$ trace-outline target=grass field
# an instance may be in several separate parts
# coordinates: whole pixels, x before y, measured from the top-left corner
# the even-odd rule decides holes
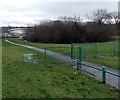
[[[107,84],[103,84],[99,81],[94,78],[87,75],[82,72],[76,70],[68,66],[64,66],[48,67],[44,66],[44,55],[36,51],[21,47],[12,45],[5,42],[3,42],[2,51],[3,49],[2,56],[3,56],[2,61],[3,81],[2,79],[3,89],[3,98],[118,98],[119,93],[120,95],[120,90],[113,87]],[[22,60],[22,54],[27,53],[35,53],[40,55],[39,58],[40,60],[38,64],[36,63],[23,63]]]
[[[116,36],[118,35],[110,37],[114,39],[119,39],[120,37],[120,36]]]
[[[104,55],[106,56],[98,56],[95,58],[86,58],[82,59],[84,60],[96,63],[107,66],[108,67],[115,68],[116,69],[120,69],[120,66],[118,66],[118,55],[113,56],[109,55]],[[39,48],[52,47],[69,47],[72,45],[68,44],[43,44],[39,43],[27,42],[26,45],[34,46]],[[16,43],[24,44],[24,41],[20,39],[16,39],[12,38],[10,39],[8,39]],[[62,50],[57,49],[55,50],[51,49],[54,51],[60,53],[67,55],[70,55],[70,49],[67,54],[65,54],[64,49]],[[91,49],[92,51],[92,46]],[[117,43],[116,45],[118,45]]]
[[[95,47],[96,44],[92,43],[91,45],[91,43],[81,44],[73,44],[74,46],[78,46],[82,47],[82,55],[89,56],[83,59],[90,62],[92,62],[97,63],[105,66],[117,69],[120,69],[120,66],[118,66],[118,46],[119,48],[118,43],[120,42],[118,39],[115,43],[114,41],[114,46],[113,43],[97,43],[97,48],[97,49],[96,51]],[[113,52],[113,47],[115,48],[114,51],[115,51],[115,55],[109,55],[112,54]],[[96,55],[96,52],[99,53]],[[98,55],[98,54],[102,54],[100,55]],[[97,56],[96,58],[95,55]],[[107,53],[108,55],[106,55]]]
[[[74,42],[73,47],[80,47],[78,46],[82,47],[83,52],[83,56],[86,57],[95,57],[97,55],[106,55],[117,54],[118,52],[118,41],[114,42],[107,42],[99,43],[101,42],[97,43],[75,43]]]
[[[65,46],[69,47],[72,45],[68,44],[53,44],[43,43],[39,43],[31,42],[27,41],[26,44],[27,45],[33,46],[41,48],[45,49],[43,48],[48,47],[67,47]],[[13,38],[9,38],[7,39],[16,43],[23,44],[24,44],[24,40],[23,39]]]
[[[118,60],[118,56],[114,56],[108,55],[110,56],[99,56],[95,58],[90,59],[92,58],[85,58],[86,61],[97,63],[102,65],[116,69],[120,69],[120,68]]]

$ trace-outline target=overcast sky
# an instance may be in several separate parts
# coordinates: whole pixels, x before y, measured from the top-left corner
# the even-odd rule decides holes
[[[103,8],[103,9],[107,9],[109,11],[117,11],[118,9],[118,1],[120,0],[0,0],[0,27],[3,26],[8,26],[8,24],[12,26],[21,26],[30,24],[30,25],[38,23],[42,21],[43,20],[51,19],[55,19],[60,16],[72,16],[77,15],[75,16],[80,16],[84,19],[87,19],[85,18],[86,12],[89,16],[93,10]]]

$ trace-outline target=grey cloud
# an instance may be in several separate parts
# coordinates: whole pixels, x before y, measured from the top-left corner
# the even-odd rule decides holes
[[[25,6],[19,5],[9,6],[5,7],[7,6],[0,6],[0,9],[7,11],[14,12],[15,14],[17,13],[21,13],[19,14],[23,17],[33,18],[33,21],[36,22],[40,20],[41,22],[41,18],[49,19],[52,18],[56,18],[56,17],[68,15],[68,16],[79,15],[83,17],[87,12],[89,16],[90,15],[92,11],[98,8],[105,8],[109,10],[110,11],[117,11],[117,3],[115,2],[109,3],[111,2],[106,3],[90,2],[42,2],[44,3],[39,2],[37,3],[29,4]],[[6,21],[9,21],[11,23],[16,23],[20,24],[25,23],[27,22],[21,22],[17,20],[18,21],[9,20],[5,20],[6,16],[8,18],[11,16],[7,15],[3,15],[5,16],[0,17],[1,20],[2,18],[2,22],[7,23],[9,23]],[[20,17],[19,15],[18,17]]]

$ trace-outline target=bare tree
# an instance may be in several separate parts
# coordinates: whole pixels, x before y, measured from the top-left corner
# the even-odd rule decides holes
[[[91,19],[89,15],[86,13],[85,16],[89,21]]]
[[[58,17],[58,21],[59,20],[63,21],[68,22],[66,21],[71,22],[81,22],[82,20],[80,16],[75,16],[71,17],[63,16],[65,17],[60,16],[62,17]]]
[[[106,15],[104,19],[103,20],[105,24],[112,24],[113,22],[112,21],[112,17],[111,13],[107,12],[109,13],[106,13]]]
[[[119,20],[118,12],[112,12],[111,15],[115,22],[115,24],[118,24]]]
[[[107,24],[110,23],[112,18],[110,13],[105,9],[98,9],[94,11],[93,12],[93,20],[98,23],[100,24],[105,23]]]

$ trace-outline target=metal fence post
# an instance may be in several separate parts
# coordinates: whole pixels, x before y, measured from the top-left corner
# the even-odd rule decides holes
[[[72,59],[73,57],[73,44],[71,44],[71,55],[70,55]]]
[[[95,57],[97,57],[98,49],[97,51],[98,47],[97,49],[97,43],[95,43]]]
[[[77,70],[79,70],[79,64],[80,66],[79,62],[79,59],[77,59]]]
[[[82,62],[82,50],[80,46],[79,49],[79,62]],[[80,66],[81,69],[81,64],[79,64]]]
[[[105,83],[106,83],[106,71],[105,66],[103,66],[102,71],[102,82]]]
[[[33,61],[34,63],[34,58],[35,58],[33,53],[32,63]]]
[[[26,40],[24,40],[24,44],[26,44]]]
[[[47,66],[46,61],[46,47],[45,50],[45,55],[44,62],[45,66]]]
[[[116,54],[115,49],[116,49],[115,46],[115,42],[113,42],[113,54],[115,55]]]

